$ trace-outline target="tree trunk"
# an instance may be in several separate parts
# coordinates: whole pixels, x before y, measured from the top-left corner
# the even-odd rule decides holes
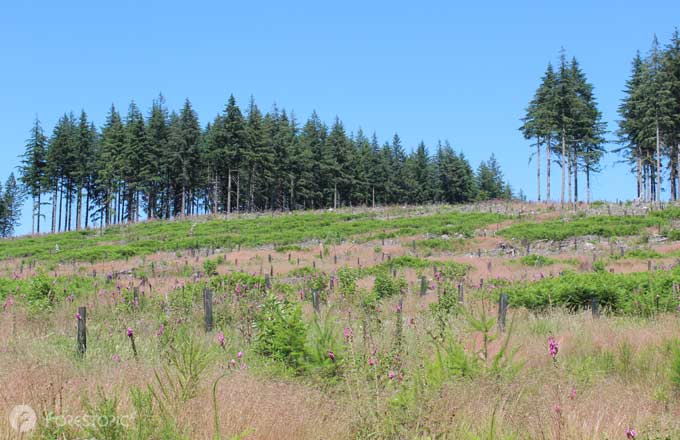
[[[537,200],[540,204],[541,200],[541,171],[540,173],[541,167],[541,150],[540,139],[541,138],[537,137],[537,190]]]
[[[79,186],[77,195],[76,212],[76,231],[79,231],[81,229],[82,217],[82,188],[83,187]]]
[[[236,214],[238,215],[240,211],[240,171],[241,170],[237,171],[236,194]]]
[[[569,157],[567,158],[568,168],[567,184],[568,186],[568,203],[572,205],[572,180],[573,168],[572,153],[569,153]]]
[[[38,235],[40,235],[40,231],[41,211],[41,195],[40,188],[37,197],[37,227],[36,231]]]
[[[227,206],[226,210],[227,216],[228,218],[231,212],[231,189],[232,181],[231,172],[231,168],[229,168],[228,173],[227,197]]]
[[[59,192],[59,203],[58,224],[58,229],[57,227],[58,232],[61,232],[62,228],[62,218],[63,198],[63,188],[61,188]]]
[[[89,226],[89,218],[90,198],[90,190],[88,189],[86,193],[85,213],[85,228],[87,229]]]
[[[589,206],[591,202],[591,198],[590,177],[590,171],[589,166],[586,166],[586,195],[587,199],[586,201],[588,206]]]
[[[550,185],[551,163],[551,137],[549,133],[546,140],[546,198],[546,202],[550,202],[550,190],[551,186]]]
[[[661,195],[661,147],[660,130],[660,126],[657,117],[656,124],[656,146],[657,164],[657,168],[656,173],[657,171],[656,182],[657,186],[656,191],[656,201],[660,203]]]
[[[254,208],[254,190],[255,184],[254,186],[255,170],[255,166],[254,164],[251,168],[250,172],[249,183],[249,212],[252,212]]]
[[[36,207],[36,198],[34,194],[32,200],[33,201],[32,212],[32,231],[31,235],[34,236],[35,236],[36,215],[37,208]]]
[[[576,152],[574,152],[573,166],[574,180],[574,203],[578,205],[578,157]]]
[[[375,189],[373,185],[372,188],[372,208],[375,208]]]
[[[641,152],[639,147],[638,146],[637,163],[637,194],[638,200],[642,200],[642,194],[643,190],[642,185],[642,165]]]
[[[561,205],[564,206],[565,198],[565,189],[566,183],[565,179],[566,175],[565,176],[566,170],[566,136],[564,128],[562,130],[562,153],[561,160],[562,172],[561,195]]]
[[[58,186],[58,182],[55,186],[54,192],[52,198],[52,203],[53,207],[52,212],[52,224],[51,233],[55,233],[57,229],[57,214]]]

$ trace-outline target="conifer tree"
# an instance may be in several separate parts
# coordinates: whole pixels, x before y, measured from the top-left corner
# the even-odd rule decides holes
[[[36,118],[30,132],[29,138],[26,142],[24,155],[23,153],[20,169],[20,180],[27,192],[32,198],[32,234],[40,234],[41,209],[42,205],[41,200],[41,195],[45,191],[46,181],[46,160],[47,138],[44,134],[40,121]]]

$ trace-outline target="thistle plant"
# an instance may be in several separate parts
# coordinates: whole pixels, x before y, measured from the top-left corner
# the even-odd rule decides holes
[[[131,346],[133,353],[135,359],[138,359],[138,353],[137,351],[135,342],[133,329],[130,327],[128,327],[126,332],[131,344]]]

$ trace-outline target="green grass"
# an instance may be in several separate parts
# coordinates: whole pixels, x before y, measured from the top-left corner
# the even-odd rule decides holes
[[[543,279],[539,281],[516,283],[504,288],[504,292],[508,293],[510,305],[526,307],[530,309],[545,309],[551,306],[563,306],[575,310],[589,307],[592,298],[597,298],[601,307],[615,313],[648,316],[657,312],[657,294],[658,296],[658,311],[675,311],[678,306],[678,299],[673,295],[672,288],[673,283],[680,283],[680,267],[669,271],[640,272],[627,274],[617,274],[608,272],[584,273],[568,272],[561,276]]]
[[[524,240],[563,240],[572,237],[592,235],[606,237],[632,236],[639,234],[646,228],[658,225],[661,220],[653,216],[642,217],[638,216],[594,216],[590,217],[581,217],[569,219],[540,222],[528,222],[516,224],[499,231],[499,235],[508,238]]]
[[[402,236],[428,233],[440,235],[459,233],[470,237],[475,229],[500,220],[502,216],[497,214],[445,212],[419,216],[408,216],[409,211],[401,211],[398,218],[380,219],[376,213],[348,214],[344,213],[304,213],[229,220],[204,218],[195,220],[150,222],[133,225],[116,226],[105,229],[101,234],[99,230],[72,232],[0,241],[0,260],[12,258],[35,259],[43,262],[96,261],[119,260],[134,256],[146,255],[159,251],[173,251],[214,247],[219,248],[229,248],[239,245],[250,247],[270,245],[280,248],[312,240],[319,240],[329,243],[338,243],[352,238],[381,231],[372,237],[378,238],[382,235]]]

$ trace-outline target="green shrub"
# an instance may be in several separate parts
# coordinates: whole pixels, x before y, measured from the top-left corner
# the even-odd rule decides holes
[[[407,287],[406,279],[399,277],[394,278],[386,274],[378,274],[375,279],[373,290],[378,300],[389,297],[398,295],[405,291]]]
[[[304,364],[305,346],[307,339],[307,327],[304,322],[299,304],[294,304],[284,298],[280,299],[271,293],[263,304],[255,320],[256,332],[254,346],[256,352],[280,362],[299,372]]]

